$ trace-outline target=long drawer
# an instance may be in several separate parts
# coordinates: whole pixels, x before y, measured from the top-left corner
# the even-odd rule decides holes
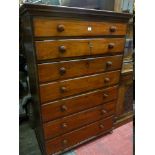
[[[84,110],[100,105],[109,101],[115,100],[117,98],[118,90],[118,86],[113,86],[115,87],[110,87],[105,89],[99,90],[84,94],[76,96],[69,98],[64,99],[52,102],[47,104],[43,104],[41,107],[42,117],[43,122],[51,121],[52,120],[65,116],[79,112],[83,110]]]
[[[109,53],[113,54],[122,53],[124,49],[125,38],[100,38],[98,39],[72,39],[54,40],[36,41],[35,43],[37,58],[37,60],[43,60],[57,58],[67,57],[84,56],[99,54],[104,54]]]
[[[120,74],[120,70],[116,71],[114,71],[105,73],[97,74],[89,76],[67,80],[45,84],[40,85],[40,98],[42,103],[48,102],[56,99],[65,97],[69,96],[74,95],[95,89],[101,88],[107,86],[113,85],[118,83],[119,81]]]
[[[116,23],[104,22],[100,22],[94,21],[96,22],[90,21],[71,20],[55,19],[54,20],[51,18],[34,18],[34,34],[36,37],[40,37],[59,36],[91,36],[114,35],[125,35],[126,33],[126,31],[127,25],[123,23]]]
[[[44,130],[44,134],[46,140],[47,139],[53,138],[60,135],[76,129],[88,124],[89,124],[105,117],[109,116],[114,115],[115,109],[116,100],[102,105],[96,106],[98,107],[93,108],[77,113],[73,115],[68,116],[54,121],[46,123],[43,126]]]
[[[98,73],[106,71],[117,70],[121,68],[122,60],[122,55],[117,55],[119,56],[100,57],[94,58],[90,58],[77,60],[65,61],[49,63],[38,64],[38,71],[39,79],[40,83],[62,79],[72,78],[80,76],[87,75],[95,73]]]
[[[70,147],[87,140],[93,138],[98,135],[102,133],[106,132],[106,131],[111,129],[113,124],[113,117],[112,117],[101,120],[91,124],[79,129],[56,138],[49,141],[46,141],[45,145],[46,147],[46,151],[48,155],[61,151],[65,150],[65,149]]]

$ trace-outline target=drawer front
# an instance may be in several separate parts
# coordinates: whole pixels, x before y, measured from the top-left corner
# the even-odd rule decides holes
[[[116,101],[113,101],[102,105],[100,105],[94,108],[88,109],[90,110],[83,111],[79,113],[62,118],[51,122],[46,123],[43,125],[44,131],[45,140],[46,139],[48,139],[53,138],[60,135],[76,129],[88,124],[89,124],[105,117],[109,116],[114,115],[115,109],[115,107]]]
[[[61,150],[62,151],[69,147],[74,146],[77,144],[82,142],[93,138],[98,135],[102,133],[105,133],[106,131],[111,129],[113,124],[113,117],[112,117],[102,120],[96,122],[79,129],[69,133],[46,142],[45,147],[46,145],[46,151],[48,155],[54,153],[55,153]],[[55,147],[56,146],[58,147]]]
[[[38,60],[43,60],[56,58],[69,57],[94,55],[95,54],[104,54],[109,53],[113,54],[122,53],[124,49],[125,38],[109,38],[103,39],[99,38],[101,39],[71,39],[59,40],[41,41],[37,41],[35,42],[37,57]]]
[[[57,101],[42,105],[41,108],[42,114],[42,118],[43,122],[45,122],[56,119],[62,117],[79,112],[83,110],[97,106],[109,101],[115,100],[117,97],[118,91],[118,87],[116,86],[112,87],[111,87],[101,90],[93,91],[93,92],[78,96],[65,99],[63,99],[59,101]]]
[[[48,84],[44,84],[40,85],[40,98],[42,103],[43,103],[65,97],[81,93],[95,89],[101,88],[107,86],[113,85],[118,83],[119,81],[120,74],[120,70],[116,71],[110,72],[105,73],[97,74],[89,76],[67,80],[58,82],[53,82]]]
[[[94,36],[99,35],[97,36],[108,35],[125,35],[126,33],[127,25],[123,23],[119,23],[101,22],[96,22],[72,20],[50,19],[52,18],[34,18],[34,35],[37,37],[41,37],[60,36]]]
[[[95,73],[98,73],[106,71],[115,70],[121,69],[122,61],[122,55],[117,56],[104,57],[92,58],[84,59],[68,61],[63,61],[59,62],[51,63],[38,64],[38,71],[39,79],[40,83],[42,83],[60,79],[64,79],[76,77],[80,76],[87,75]]]

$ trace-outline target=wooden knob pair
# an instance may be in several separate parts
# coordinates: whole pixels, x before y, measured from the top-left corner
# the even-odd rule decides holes
[[[65,31],[65,26],[63,24],[59,24],[57,27],[58,32],[62,32]],[[116,26],[112,26],[109,28],[110,32],[116,32],[116,28],[117,30]]]
[[[65,53],[67,49],[66,46],[62,45],[63,46],[59,46],[59,50],[61,53]],[[115,45],[114,43],[109,43],[108,45],[108,49],[113,49]]]

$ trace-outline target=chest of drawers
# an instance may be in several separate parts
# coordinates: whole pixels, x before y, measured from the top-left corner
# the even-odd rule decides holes
[[[131,15],[123,13],[118,13],[85,9],[61,7],[41,5],[24,4],[20,9],[21,28],[23,37],[23,43],[28,64],[28,70],[30,82],[30,88],[32,96],[35,131],[43,154],[48,155],[55,154],[59,154],[104,134],[112,130],[113,128],[118,90],[124,47],[127,23]]]

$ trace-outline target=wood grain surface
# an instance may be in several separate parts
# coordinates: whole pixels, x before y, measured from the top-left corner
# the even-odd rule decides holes
[[[86,76],[78,78],[61,81],[57,82],[54,82],[46,84],[41,84],[40,87],[40,95],[41,103],[43,103],[58,99],[59,98],[63,98],[68,96],[75,95],[81,93],[82,93],[96,89],[101,88],[108,86],[110,86],[118,83],[119,81],[120,74],[120,70],[116,71],[108,72],[107,73],[95,74],[90,76]]]
[[[43,122],[45,122],[59,118],[73,114],[81,111],[84,110],[100,105],[109,101],[115,100],[117,98],[118,90],[118,86],[115,86],[104,89],[101,89],[84,94],[68,98],[52,102],[48,103],[49,104],[44,104],[41,106],[42,116]]]
[[[34,24],[34,36],[38,37],[42,36],[93,36],[100,35],[98,36],[105,35],[125,35],[127,26],[125,23],[121,23],[103,22],[95,22],[75,20],[71,20],[65,19],[67,20],[61,19],[43,18],[34,18],[33,22]],[[64,26],[64,30],[63,31],[59,31],[58,28],[59,25],[63,25]],[[115,27],[116,30],[113,32],[111,31],[111,27]]]
[[[66,117],[64,117],[60,119],[49,122],[44,124],[44,131],[45,139],[48,139],[53,138],[60,135],[64,134],[70,131],[74,130],[83,126],[89,124],[98,120],[109,116],[114,115],[115,111],[115,107],[116,101],[112,101],[102,105],[96,106],[98,107],[93,108],[83,111],[74,114]]]
[[[91,124],[79,129],[69,133],[65,134],[64,135],[51,140],[46,142],[46,150],[48,155],[53,154],[51,153],[57,152],[61,150],[62,151],[66,148],[73,146],[79,143],[92,137],[94,137],[101,133],[105,132],[112,127],[113,123],[113,117],[111,117],[109,118],[103,119],[94,123]],[[56,146],[58,147],[55,147]]]
[[[124,48],[125,39],[123,38],[100,38],[98,39],[70,39],[54,40],[36,41],[35,43],[37,58],[37,60],[46,60],[56,58],[71,57],[82,56],[86,56],[98,54],[104,54],[109,53],[114,54],[118,54],[123,52]],[[113,47],[108,47],[111,45],[113,45]]]
[[[120,55],[116,56],[102,57],[92,58],[80,59],[68,61],[64,61],[47,63],[38,64],[38,74],[40,83],[50,82],[51,81],[77,77],[81,76],[86,75],[103,72],[108,71],[121,69],[122,61],[122,55]]]

